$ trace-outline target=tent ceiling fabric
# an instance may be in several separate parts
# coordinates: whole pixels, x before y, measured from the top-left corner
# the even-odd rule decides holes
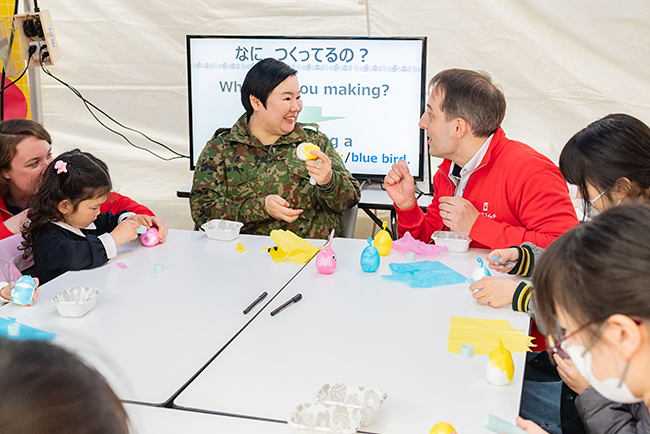
[[[524,141],[556,161],[563,145],[572,134],[598,118],[613,112],[627,112],[650,124],[650,6],[647,1],[625,0],[619,2],[511,0],[491,1],[448,0],[392,1],[385,0],[273,1],[214,1],[182,0],[165,2],[118,0],[91,2],[41,0],[39,7],[50,10],[62,58],[49,71],[78,89],[88,99],[126,125],[133,127],[187,155],[189,149],[185,34],[327,36],[383,36],[428,36],[428,77],[445,68],[455,67],[486,70],[503,88],[509,106],[503,126],[510,138]],[[53,134],[55,153],[79,146],[108,162],[117,189],[152,208],[175,228],[192,228],[187,201],[175,197],[176,189],[191,182],[188,160],[164,162],[134,148],[99,125],[85,109],[80,100],[54,80],[41,73],[45,127]],[[167,152],[130,133],[131,140],[169,157]]]

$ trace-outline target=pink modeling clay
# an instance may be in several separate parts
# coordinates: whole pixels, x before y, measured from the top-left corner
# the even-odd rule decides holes
[[[121,262],[116,261],[115,263],[119,268],[124,269],[128,268],[129,267],[125,264]]]
[[[413,252],[419,255],[436,255],[443,252],[448,252],[447,247],[442,246],[430,245],[418,240],[415,240],[410,234],[410,232],[406,232],[402,238],[393,242],[393,249],[403,252]]]
[[[155,227],[151,227],[143,234],[142,234],[140,238],[143,245],[147,247],[152,247],[158,244],[160,240],[159,239],[158,229]]]
[[[321,274],[332,274],[335,269],[337,265],[337,261],[336,256],[331,246],[334,235],[334,231],[333,229],[329,237],[328,244],[320,250],[316,258],[316,266],[318,270]]]

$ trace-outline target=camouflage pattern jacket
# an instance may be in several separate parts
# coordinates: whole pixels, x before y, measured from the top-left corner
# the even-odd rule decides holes
[[[334,227],[340,235],[340,227],[338,217],[356,205],[360,199],[359,183],[350,174],[328,138],[319,132],[316,124],[296,125],[293,132],[283,136],[273,145],[265,146],[249,132],[245,113],[232,128],[217,130],[202,152],[196,165],[190,201],[192,219],[199,226],[212,219],[224,219],[243,222],[242,233],[267,235],[274,229],[290,230],[301,237],[326,238]],[[328,184],[312,186],[305,163],[296,157],[296,147],[303,142],[310,142],[320,147],[329,157],[332,163],[333,178]],[[304,210],[295,222],[290,223],[272,218],[265,209],[265,197],[272,194],[279,195],[290,203],[291,208]]]

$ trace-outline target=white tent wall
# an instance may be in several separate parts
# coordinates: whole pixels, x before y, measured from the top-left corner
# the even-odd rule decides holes
[[[428,36],[428,77],[445,68],[456,67],[487,70],[505,91],[508,107],[504,128],[509,137],[526,142],[555,161],[568,137],[594,120],[611,112],[626,112],[650,123],[650,5],[645,1],[492,0],[348,1],[341,0],[211,1],[185,0],[156,2],[148,0],[109,0],[94,2],[40,0],[39,7],[50,10],[62,58],[49,70],[119,121],[142,132],[184,154],[189,154],[189,138],[185,34],[202,34],[321,36]],[[150,207],[174,228],[192,228],[187,200],[176,198],[176,190],[192,181],[187,158],[166,162],[134,148],[96,123],[78,98],[53,79],[41,74],[44,125],[53,135],[55,154],[76,146],[93,153],[109,164],[116,189]],[[119,129],[140,146],[145,146],[168,158],[173,155],[130,132]]]

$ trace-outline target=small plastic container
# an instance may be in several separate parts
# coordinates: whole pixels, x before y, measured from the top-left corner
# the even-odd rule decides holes
[[[322,403],[306,403],[298,406],[294,411],[287,422],[297,433],[306,434],[320,434],[325,433],[352,434],[356,433],[361,425],[364,416],[360,410],[350,408],[342,406],[321,404]]]
[[[473,356],[473,352],[474,348],[473,345],[469,344],[461,344],[461,357],[466,358],[472,358]]]
[[[207,234],[208,238],[221,241],[231,241],[237,238],[240,230],[244,223],[225,220],[216,219],[204,223],[201,227]]]
[[[95,307],[97,296],[100,292],[99,289],[87,287],[72,287],[55,296],[52,300],[61,316],[68,317],[82,317]]]
[[[316,400],[321,403],[329,405],[336,405],[348,407],[348,408],[360,410],[364,416],[362,426],[371,425],[375,421],[379,409],[387,397],[387,394],[382,390],[363,387],[353,386],[337,383],[332,384],[326,384],[316,393]]]
[[[463,253],[468,251],[470,242],[472,241],[471,238],[449,231],[435,231],[431,237],[434,241],[436,245],[441,246],[447,247],[450,252],[459,253]]]

